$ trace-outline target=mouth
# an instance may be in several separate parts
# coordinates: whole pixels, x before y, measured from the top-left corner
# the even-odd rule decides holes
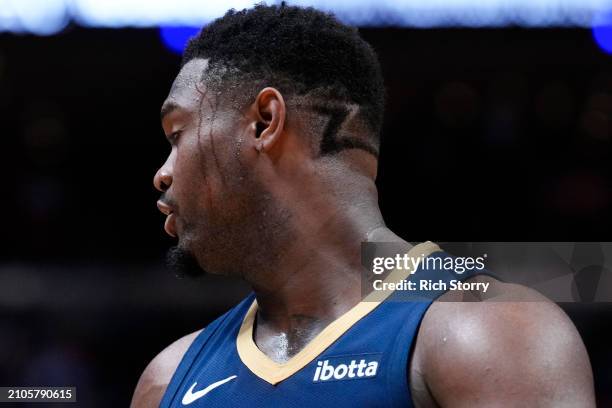
[[[171,213],[167,215],[164,226],[164,230],[165,230],[167,234],[174,238],[177,237],[176,228],[176,215],[173,213]]]
[[[176,216],[172,208],[166,203],[160,200],[157,201],[157,206],[160,212],[161,212],[167,216],[165,221],[164,228],[165,232],[172,237],[177,237],[176,222]]]

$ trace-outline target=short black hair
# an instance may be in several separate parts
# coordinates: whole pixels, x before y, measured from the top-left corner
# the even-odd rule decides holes
[[[194,58],[208,58],[210,69],[218,68],[223,81],[229,78],[243,82],[259,82],[276,87],[285,94],[317,96],[326,103],[316,107],[315,111],[330,117],[320,143],[320,154],[328,154],[347,148],[363,148],[377,156],[384,108],[384,85],[380,67],[376,54],[370,45],[361,38],[356,28],[342,24],[333,15],[311,8],[288,6],[283,2],[280,6],[260,4],[242,11],[230,10],[223,16],[203,28],[198,35],[190,40],[183,55],[182,66]],[[346,104],[358,105],[357,116],[365,126],[368,136],[366,141],[346,135],[340,137],[336,134],[350,111]]]

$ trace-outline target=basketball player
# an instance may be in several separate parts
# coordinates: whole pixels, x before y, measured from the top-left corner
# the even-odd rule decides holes
[[[476,302],[361,302],[361,242],[397,242],[415,256],[437,253],[440,249],[428,242],[413,247],[385,227],[377,202],[375,182],[384,99],[383,81],[375,53],[353,28],[343,25],[333,17],[310,8],[259,5],[250,10],[231,11],[208,26],[187,45],[181,69],[162,108],[162,126],[172,147],[169,156],[155,176],[154,184],[163,194],[157,206],[166,216],[165,231],[179,240],[168,259],[187,274],[206,272],[242,278],[252,286],[253,294],[202,330],[186,336],[167,347],[146,368],[136,388],[131,407],[452,407],[594,407],[593,378],[586,350],[572,323],[556,305],[544,300],[529,302],[480,301]],[[529,292],[479,275],[469,279],[493,282],[499,291]],[[419,177],[418,169],[407,168],[405,179],[408,183]],[[410,199],[406,199],[406,217],[423,216],[410,213]]]

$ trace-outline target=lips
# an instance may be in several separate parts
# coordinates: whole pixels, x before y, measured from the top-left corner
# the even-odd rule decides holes
[[[174,213],[170,213],[166,218],[164,226],[166,233],[172,237],[176,237],[177,236],[176,229],[176,217]]]
[[[176,224],[176,216],[172,209],[169,205],[159,199],[157,202],[157,206],[160,212],[161,212],[167,216],[165,223],[164,228],[167,234],[173,237],[177,237]]]

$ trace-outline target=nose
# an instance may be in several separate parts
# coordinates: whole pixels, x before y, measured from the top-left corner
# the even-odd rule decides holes
[[[167,161],[156,173],[154,179],[154,184],[155,188],[161,192],[166,192],[170,187],[172,183],[172,170]]]

